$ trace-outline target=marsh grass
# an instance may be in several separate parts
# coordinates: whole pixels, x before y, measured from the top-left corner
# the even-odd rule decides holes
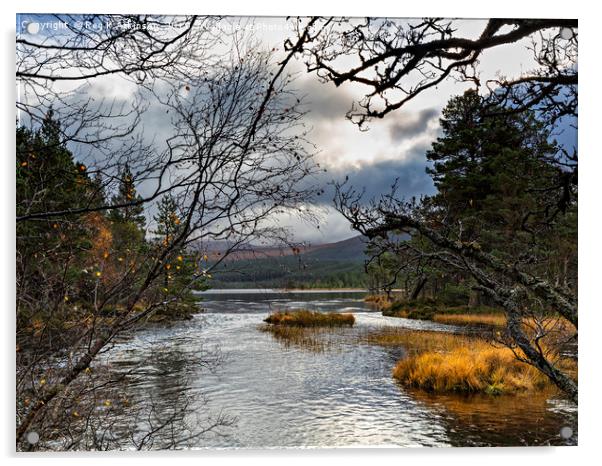
[[[476,342],[471,346],[456,348],[448,352],[429,351],[400,360],[393,370],[393,376],[404,385],[438,393],[451,392],[499,394],[543,389],[549,385],[547,378],[539,371],[533,367],[517,360],[513,352],[508,348],[502,348],[494,347],[486,343]]]
[[[458,325],[481,325],[486,326],[501,327],[505,326],[506,321],[503,313],[493,308],[485,306],[474,307],[462,306],[450,306],[439,303],[435,300],[429,299],[430,300],[412,301],[395,301],[382,308],[382,315],[390,317],[395,317],[412,319],[429,320],[442,323]]]
[[[481,314],[457,314],[437,313],[433,315],[432,320],[439,323],[454,325],[474,325],[496,327],[505,327],[507,322],[505,315],[501,313]]]
[[[334,313],[318,312],[306,310],[296,310],[294,311],[278,311],[268,316],[263,322],[277,326],[313,327],[336,327],[353,326],[355,322],[355,318],[353,314],[345,313]]]
[[[417,308],[409,309],[396,309],[395,304],[386,309],[381,312],[383,316],[403,318],[423,320],[432,320],[436,312],[432,308],[426,307]]]
[[[395,327],[383,327],[383,328],[365,333],[361,336],[361,340],[366,343],[384,346],[401,346],[405,348],[407,352],[411,354],[420,352],[437,350],[446,351],[456,348],[470,345],[474,339],[464,335],[460,335],[446,332],[419,330],[412,330]]]
[[[406,358],[400,360],[393,370],[393,376],[406,387],[412,387],[435,393],[483,393],[494,395],[544,390],[551,388],[551,383],[540,371],[529,365],[518,360],[512,350],[506,347],[495,345],[482,338],[441,332],[419,331],[391,328],[386,328],[363,336],[363,341],[384,346],[403,346],[408,353]],[[556,358],[557,364],[570,371],[576,372],[576,366],[573,360]]]

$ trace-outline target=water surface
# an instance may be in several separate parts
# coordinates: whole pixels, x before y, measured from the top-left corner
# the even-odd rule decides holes
[[[187,448],[235,447],[451,446],[575,444],[576,436],[563,440],[559,435],[561,427],[569,425],[576,431],[576,409],[566,402],[538,397],[484,397],[434,396],[402,389],[391,376],[391,369],[404,353],[403,348],[388,348],[358,343],[359,334],[379,326],[391,325],[441,331],[458,331],[457,327],[430,322],[386,317],[371,309],[363,300],[364,292],[283,292],[275,290],[220,290],[201,294],[201,307],[205,310],[190,321],[178,323],[168,328],[151,328],[138,332],[130,339],[116,346],[107,357],[116,371],[133,370],[127,390],[133,404],[151,401],[167,412],[186,397],[187,422],[192,428],[210,424],[221,416],[231,424],[182,442]],[[263,320],[272,310],[302,308],[328,312],[353,312],[357,320],[354,328],[318,332],[315,338],[325,345],[289,344],[260,329]],[[124,413],[123,423],[131,422]]]

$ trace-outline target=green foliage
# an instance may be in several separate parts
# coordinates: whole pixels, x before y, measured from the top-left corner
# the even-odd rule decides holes
[[[452,98],[444,109],[441,121],[442,134],[427,153],[427,158],[433,165],[426,170],[432,177],[439,192],[429,202],[445,216],[446,224],[455,225],[463,242],[479,241],[478,245],[488,251],[499,253],[506,251],[514,252],[517,242],[525,243],[531,239],[525,227],[534,225],[538,220],[547,198],[541,195],[541,189],[550,184],[559,176],[559,169],[549,162],[558,151],[556,144],[549,141],[550,133],[531,111],[514,114],[505,112],[499,116],[490,116],[495,109],[487,108],[479,94],[471,90],[462,95]]]
[[[80,208],[86,208],[102,201],[96,180],[90,179],[84,164],[74,161],[72,154],[61,141],[61,131],[59,123],[55,121],[51,109],[36,131],[21,127],[16,128],[17,151],[16,182],[17,199],[16,205],[17,217],[42,212],[52,212],[58,214],[45,219],[18,222],[16,227],[17,265],[17,283],[18,289],[17,318],[27,320],[40,311],[33,303],[43,303],[43,312],[50,313],[61,305],[66,294],[70,293],[73,283],[84,281],[82,269],[93,243],[95,232],[86,221],[85,214],[71,215],[57,213]],[[89,291],[80,287],[80,292],[86,295]]]
[[[136,190],[134,177],[127,163],[119,175],[120,181],[117,194],[111,198],[112,205],[120,207],[111,211],[110,216],[111,220],[117,223],[129,223],[134,225],[140,230],[144,230],[146,221],[141,197]]]
[[[169,255],[164,258],[162,265],[163,269],[162,292],[166,298],[175,298],[181,307],[195,301],[192,290],[202,290],[207,288],[207,277],[199,271],[202,267],[201,260],[196,254],[190,254],[183,245],[178,248],[172,248]],[[181,236],[185,227],[180,220],[176,201],[170,194],[166,194],[159,202],[158,211],[154,218],[156,229],[152,232],[156,235],[155,242],[158,249],[170,246]]]
[[[224,262],[215,272],[216,277],[212,282],[213,288],[254,288],[259,286],[273,288],[310,289],[367,288],[367,277],[361,262],[330,259],[324,259],[302,255],[301,257],[293,256],[272,257],[231,261]]]
[[[437,194],[423,201],[419,213],[445,234],[461,242],[463,246],[478,249],[492,254],[509,263],[515,263],[520,256],[530,270],[566,287],[576,286],[577,202],[559,211],[559,199],[563,194],[562,181],[566,176],[556,158],[560,150],[550,132],[537,118],[534,112],[513,113],[487,106],[477,92],[471,90],[450,100],[442,113],[440,135],[426,154],[431,166],[427,169],[438,190]],[[439,301],[452,306],[465,304],[478,305],[483,298],[471,290],[473,284],[469,274],[460,273],[433,262],[422,272],[429,277],[432,292]],[[435,252],[436,248],[421,236],[415,235],[410,242],[420,251]]]
[[[38,129],[16,128],[17,150],[16,180],[17,188],[17,216],[40,213],[53,213],[39,219],[19,221],[16,229],[17,245],[17,334],[20,344],[34,335],[53,345],[66,343],[68,329],[80,329],[95,317],[108,321],[125,310],[135,291],[145,278],[154,255],[160,253],[146,239],[144,211],[141,204],[131,206],[126,204],[141,199],[136,191],[134,178],[127,165],[119,175],[120,183],[110,202],[121,207],[108,211],[94,209],[107,204],[103,181],[100,175],[90,176],[87,167],[75,159],[74,155],[63,142],[60,124],[50,110]],[[181,250],[170,257],[176,278],[168,284],[173,290],[184,289],[184,284],[193,274],[197,266],[195,259]],[[177,307],[174,302],[168,305],[169,318],[179,318],[190,314],[196,307],[190,294],[183,293]],[[163,284],[148,289],[148,296],[162,292]]]
[[[412,319],[427,320],[432,320],[435,314],[435,307],[433,306],[431,301],[422,302],[418,301],[407,302],[401,301],[395,301],[387,308],[382,311],[382,315],[392,317],[400,317]]]

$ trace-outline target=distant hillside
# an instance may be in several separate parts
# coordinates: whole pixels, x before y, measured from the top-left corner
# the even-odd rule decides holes
[[[215,271],[212,286],[216,288],[250,288],[254,287],[299,288],[365,287],[367,283],[364,267],[365,255],[365,239],[359,236],[334,243],[311,245],[296,251],[290,249],[270,248],[259,248],[234,254]]]
[[[364,260],[365,239],[361,236],[357,236],[352,238],[333,243],[315,244],[304,245],[294,249],[290,247],[258,246],[247,246],[244,250],[240,250],[230,253],[226,260],[231,261],[238,261],[246,259],[262,259],[270,257],[297,256],[311,257],[330,260]],[[223,253],[228,248],[226,244],[217,243],[217,242],[203,248],[208,251],[208,256],[213,260],[217,260]]]
[[[304,257],[309,258],[314,258],[318,260],[325,261],[333,260],[342,261],[360,262],[363,264],[366,257],[364,252],[366,247],[366,239],[361,236],[357,236],[352,238],[338,242],[319,245],[314,246],[304,253],[300,254]]]

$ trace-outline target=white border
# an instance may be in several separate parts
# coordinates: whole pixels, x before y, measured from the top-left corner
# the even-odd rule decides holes
[[[486,4],[472,1],[386,2],[306,0],[286,3],[281,0],[200,2],[161,2],[157,0],[105,0],[96,3],[61,0],[21,0],[12,5],[2,4],[2,65],[2,139],[3,143],[0,218],[4,223],[0,257],[2,309],[2,329],[4,334],[1,364],[6,372],[1,386],[3,409],[1,437],[4,455],[11,465],[16,458],[26,462],[42,461],[46,464],[97,464],[108,461],[115,461],[149,465],[163,464],[167,461],[194,463],[242,462],[261,465],[323,463],[340,460],[352,465],[373,462],[414,464],[507,465],[515,462],[551,465],[560,464],[588,464],[602,453],[597,451],[599,427],[602,382],[599,372],[601,366],[598,358],[602,310],[596,299],[601,258],[599,240],[602,229],[600,220],[602,160],[600,145],[599,113],[602,108],[599,85],[602,72],[600,65],[600,48],[602,28],[593,7],[579,2],[509,0]],[[135,12],[177,14],[189,13],[270,16],[322,14],[333,15],[418,17],[425,16],[476,17],[577,17],[580,22],[580,93],[579,144],[582,155],[580,175],[579,270],[581,307],[580,374],[579,447],[565,448],[434,449],[422,450],[409,449],[271,450],[208,451],[125,455],[116,453],[100,454],[15,455],[14,450],[14,211],[14,50],[15,16],[17,12],[99,12],[114,13]]]

